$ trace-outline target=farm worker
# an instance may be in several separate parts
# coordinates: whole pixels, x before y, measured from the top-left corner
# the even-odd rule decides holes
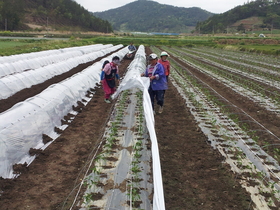
[[[163,113],[164,98],[165,90],[168,88],[167,85],[166,77],[163,65],[158,62],[158,58],[156,54],[153,53],[148,56],[149,64],[146,69],[145,73],[142,73],[141,76],[149,77],[150,78],[150,82],[149,93],[153,109],[154,111],[154,99],[156,99],[157,103],[159,106],[159,113]],[[155,110],[154,113],[155,115]]]
[[[109,100],[111,96],[116,90],[116,80],[114,79],[117,79],[119,83],[119,73],[118,66],[120,63],[120,59],[117,55],[112,58],[112,62],[107,63],[104,67],[101,73],[101,77],[100,77],[103,88],[105,95],[105,100],[103,100],[107,103],[111,103],[111,101]]]
[[[136,51],[136,47],[132,44],[134,43],[130,43],[130,45],[128,47],[129,50],[132,51]]]
[[[167,52],[163,51],[164,52],[161,52],[159,61],[158,62],[162,64],[164,66],[166,78],[166,79],[168,83],[168,77],[170,73],[170,63],[167,59],[168,55],[169,56]]]

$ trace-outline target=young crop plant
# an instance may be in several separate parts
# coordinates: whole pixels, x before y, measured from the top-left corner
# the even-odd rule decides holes
[[[130,170],[131,172],[131,178],[129,186],[128,184],[127,194],[129,203],[133,208],[137,208],[139,207],[140,195],[140,187],[139,178],[141,170],[139,165],[140,163],[139,157],[136,155],[135,155],[137,152],[137,150],[136,150],[134,155]]]

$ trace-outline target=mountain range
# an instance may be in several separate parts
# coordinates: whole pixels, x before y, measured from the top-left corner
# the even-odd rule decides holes
[[[88,11],[74,0],[0,0],[0,28],[5,31],[22,30],[28,30],[73,31],[79,32],[84,31],[88,31],[110,33],[114,31],[125,32],[144,32],[187,33],[194,32],[207,34],[212,33],[244,32],[254,30],[267,30],[280,29],[280,0],[257,0],[248,2],[242,6],[238,6],[222,14],[215,14],[197,7],[186,8],[173,6],[159,3],[151,0],[136,0],[121,7],[101,12],[92,13]]]
[[[127,4],[121,7],[115,9],[111,9],[103,12],[97,12],[93,13],[93,15],[109,22],[110,22],[114,30],[118,31],[129,32],[162,32],[181,33],[185,33],[189,32],[195,28],[197,22],[201,22],[206,20],[214,14],[200,8],[196,7],[187,8],[171,6],[172,5],[161,4],[155,1],[147,0],[139,0]]]

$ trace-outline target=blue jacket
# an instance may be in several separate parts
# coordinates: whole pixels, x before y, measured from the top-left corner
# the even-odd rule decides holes
[[[152,75],[157,77],[153,80],[151,80],[150,86],[154,91],[159,90],[164,90],[168,89],[166,77],[164,68],[162,64],[158,63],[157,63],[153,71]],[[150,64],[146,69],[145,76],[148,77],[148,70],[150,66]]]

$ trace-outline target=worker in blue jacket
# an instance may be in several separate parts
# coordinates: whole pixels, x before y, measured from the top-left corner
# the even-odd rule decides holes
[[[165,90],[168,89],[166,77],[165,72],[163,65],[158,62],[158,58],[156,54],[153,53],[148,56],[149,64],[146,69],[145,73],[144,73],[140,76],[145,76],[150,78],[150,82],[149,92],[153,109],[155,115],[154,104],[154,99],[156,99],[157,103],[159,106],[159,113],[163,113],[164,98]]]

